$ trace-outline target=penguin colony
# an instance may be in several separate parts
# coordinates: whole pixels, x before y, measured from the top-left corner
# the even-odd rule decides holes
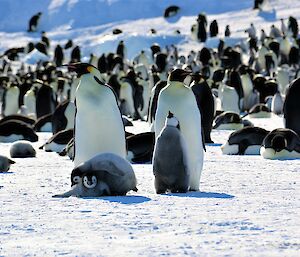
[[[82,62],[81,47],[70,40],[63,45],[52,45],[45,32],[41,32],[41,38],[37,43],[30,42],[24,47],[7,49],[0,57],[0,94],[1,100],[0,143],[15,142],[11,147],[11,158],[36,157],[36,151],[30,143],[38,141],[38,132],[50,132],[54,135],[40,149],[56,152],[62,156],[67,155],[74,161],[74,168],[71,174],[71,190],[55,197],[77,196],[81,197],[115,195],[124,195],[131,190],[137,191],[137,182],[131,163],[152,163],[156,193],[198,191],[203,167],[205,144],[212,143],[211,134],[212,129],[235,130],[221,147],[223,154],[239,155],[258,154],[267,159],[283,159],[300,158],[300,105],[299,50],[300,44],[297,19],[289,17],[288,21],[281,19],[281,29],[272,24],[269,35],[262,29],[259,35],[253,23],[245,31],[246,39],[234,46],[226,45],[225,40],[220,39],[217,49],[204,46],[198,53],[191,49],[188,56],[180,55],[175,44],[163,48],[157,44],[143,50],[132,60],[127,59],[127,47],[124,41],[119,42],[116,51],[98,56],[91,54],[88,64]],[[208,37],[220,37],[217,19],[210,22],[204,13],[200,13],[191,29],[191,37],[204,44]],[[269,131],[255,126],[244,117],[269,118],[273,115],[284,115],[285,127]],[[17,69],[12,70],[12,62],[17,63],[20,55],[27,55],[33,52],[39,53],[42,59],[35,65],[20,64]],[[151,131],[135,135],[126,131],[126,126],[132,126],[132,120],[148,121]],[[40,11],[29,20],[28,32],[37,32],[42,14]],[[0,172],[6,172],[15,161],[0,155]],[[164,14],[165,19],[176,15],[181,8],[171,5]],[[254,9],[260,8],[263,1],[255,1]],[[230,37],[230,29],[227,24],[224,37]]]

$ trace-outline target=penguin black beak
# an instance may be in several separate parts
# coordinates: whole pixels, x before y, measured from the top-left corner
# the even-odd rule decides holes
[[[167,118],[171,118],[174,117],[173,113],[169,111],[168,114]]]
[[[90,64],[86,63],[69,63],[71,64],[66,64],[61,66],[65,66],[67,67],[69,72],[76,72],[78,76],[79,77],[83,76],[82,75],[90,73],[90,70],[92,67]]]

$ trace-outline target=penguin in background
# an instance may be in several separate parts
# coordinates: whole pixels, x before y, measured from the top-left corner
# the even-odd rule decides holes
[[[2,102],[2,115],[5,116],[11,115],[13,114],[17,114],[17,113],[19,109],[19,96],[20,92],[19,88],[15,85],[11,85],[7,87],[4,92]]]
[[[52,114],[54,112],[56,105],[56,103],[53,90],[52,89],[48,84],[44,84],[37,90],[36,99],[36,111],[37,119],[48,114]]]
[[[216,37],[218,35],[219,31],[217,20],[213,20],[210,25],[210,37]]]
[[[300,136],[300,103],[299,99],[300,95],[300,77],[292,82],[291,83],[288,88],[287,91],[284,103],[283,109],[284,117],[285,127],[294,131]]]
[[[230,26],[228,25],[226,25],[224,34],[226,38],[227,37],[230,37],[231,35]]]
[[[186,143],[180,131],[180,126],[179,122],[173,114],[169,111],[164,127],[157,138],[155,143],[155,147],[153,155],[153,173],[155,177],[155,181],[154,181],[156,193],[160,194],[164,193],[169,190],[173,193],[184,193],[188,191],[189,187],[190,172],[187,154],[187,148]]]
[[[91,52],[90,57],[88,63],[96,67],[98,64],[98,57],[92,53]]]
[[[71,60],[70,63],[74,63],[82,61],[81,60],[81,51],[79,46],[75,46],[72,50],[70,60]]]
[[[123,40],[121,40],[118,45],[116,50],[116,54],[118,55],[124,60],[126,59],[127,53],[126,53],[127,51]]]
[[[118,106],[116,97],[111,87],[102,82],[101,74],[97,68],[87,63],[76,63],[74,64],[69,64],[68,69],[77,73],[80,80],[75,96],[76,113],[75,118],[75,123],[74,138],[75,136],[74,147],[75,151],[74,162],[75,167],[81,163],[87,161],[97,154],[102,153],[112,153],[126,159],[126,147],[125,132],[120,110]]]
[[[41,53],[46,54],[44,55],[48,56],[48,52],[46,44],[43,42],[39,42],[35,44],[35,49],[36,49]]]
[[[260,10],[262,6],[263,5],[265,0],[254,0],[254,5],[253,9],[256,10],[254,9],[259,9]]]
[[[45,44],[48,50],[50,47],[50,41],[48,37],[47,36],[45,31],[42,31],[41,34],[41,42],[45,43]]]
[[[296,19],[292,16],[290,16],[288,20],[288,30],[291,31],[293,37],[296,38],[298,37],[299,30],[298,25],[297,19]]]
[[[37,27],[39,23],[40,18],[42,14],[42,12],[38,12],[38,13],[32,16],[29,21],[28,32],[35,32],[37,29]]]
[[[198,15],[197,22],[197,30],[198,28],[197,35],[197,39],[201,42],[206,42],[207,38],[207,32],[206,30],[207,26],[207,22],[206,15],[202,13]]]
[[[65,51],[66,50],[72,47],[73,47],[73,41],[70,39],[69,39],[64,46]]]
[[[201,79],[200,74],[194,74],[193,77],[194,80],[191,85],[191,88],[196,98],[197,104],[201,114],[201,119],[202,127],[204,135],[205,143],[213,143],[213,142],[210,135],[212,129],[212,125],[214,118],[215,111],[214,100],[212,92],[208,84],[205,80]]]
[[[200,178],[203,166],[204,146],[202,138],[201,119],[201,115],[192,89],[185,85],[183,82],[189,74],[191,73],[181,69],[174,69],[168,76],[167,86],[163,88],[159,94],[155,117],[154,127],[156,139],[161,132],[164,126],[165,120],[170,110],[178,120],[180,124],[182,135],[188,147],[187,150],[188,161],[191,172],[189,183],[190,191],[199,191]]]
[[[55,47],[54,54],[54,58],[53,60],[57,67],[61,66],[63,64],[64,56],[63,50],[61,46],[59,44]]]

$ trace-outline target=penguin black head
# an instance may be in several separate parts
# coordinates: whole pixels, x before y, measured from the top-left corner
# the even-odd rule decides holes
[[[95,175],[91,174],[85,174],[82,179],[83,181],[84,188],[85,187],[89,189],[95,188],[97,186],[98,180],[97,182],[97,177]]]
[[[168,80],[171,81],[183,82],[188,75],[191,75],[191,73],[192,72],[181,69],[176,69],[172,71],[171,72],[169,75]]]
[[[82,63],[78,62],[79,63],[71,63],[63,66],[67,66],[69,71],[78,73],[77,74],[79,78],[80,77],[85,74],[92,73],[94,69],[98,69],[97,68],[90,64],[86,63]]]
[[[78,184],[82,176],[82,171],[78,168],[76,168],[72,170],[71,177],[71,187],[72,187],[77,184]]]
[[[271,144],[272,148],[276,151],[274,152],[279,152],[285,148],[287,147],[287,140],[281,135],[277,135],[272,139]]]
[[[178,120],[170,110],[168,113],[168,115],[166,121],[166,125],[176,127],[179,131],[180,129],[180,125]]]

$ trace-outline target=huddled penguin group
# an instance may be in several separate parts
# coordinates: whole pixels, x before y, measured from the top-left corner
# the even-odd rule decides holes
[[[71,174],[72,190],[58,196],[66,197],[72,195],[82,197],[112,195],[124,195],[131,190],[137,191],[137,182],[131,163],[152,163],[156,193],[198,191],[204,163],[205,144],[212,144],[211,130],[235,130],[221,148],[222,153],[232,155],[259,154],[268,159],[281,159],[300,158],[299,138],[300,134],[300,84],[300,58],[297,19],[289,17],[287,26],[283,19],[281,29],[272,24],[269,35],[263,29],[259,36],[253,23],[245,31],[246,38],[235,45],[229,45],[225,38],[220,38],[217,49],[205,45],[208,36],[218,38],[219,30],[217,19],[210,22],[205,13],[200,13],[191,30],[193,37],[204,45],[200,51],[191,50],[187,56],[180,55],[177,46],[173,45],[164,48],[157,44],[143,50],[130,61],[127,57],[127,44],[121,39],[115,51],[98,56],[92,52],[88,63],[82,61],[81,47],[71,40],[63,44],[53,46],[45,31],[41,33],[40,41],[36,43],[29,42],[25,47],[8,49],[0,57],[0,95],[2,103],[0,125],[0,142],[7,143],[15,142],[11,148],[11,158],[36,157],[36,151],[29,142],[38,142],[38,133],[49,132],[53,135],[39,148],[49,152],[56,152],[74,161],[74,168]],[[260,118],[268,119],[274,115],[284,115],[285,127],[270,131],[255,126],[251,121]],[[149,123],[149,131],[137,134],[129,133],[128,128],[137,120]],[[42,13],[38,13],[30,19],[28,32],[36,32]],[[39,57],[39,62],[33,65],[18,62],[19,56]],[[1,156],[0,163],[4,173],[15,161]],[[167,19],[175,15],[181,10],[178,6],[170,6],[164,14]],[[224,37],[230,37],[229,24]],[[261,8],[258,0],[254,8]]]

